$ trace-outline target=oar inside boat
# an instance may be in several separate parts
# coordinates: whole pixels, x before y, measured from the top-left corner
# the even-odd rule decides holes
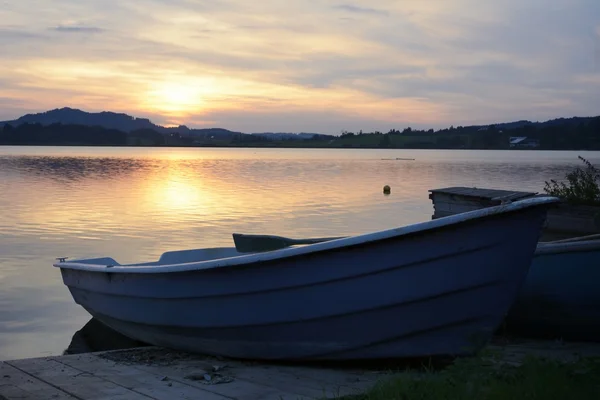
[[[233,233],[233,237],[236,249],[239,252],[260,252],[277,250],[296,245],[304,245],[317,243],[344,238],[344,237],[315,238],[295,239],[273,235],[258,235]]]

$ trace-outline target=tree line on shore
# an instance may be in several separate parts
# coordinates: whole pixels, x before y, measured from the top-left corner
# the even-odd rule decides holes
[[[531,148],[554,150],[573,150],[577,149],[600,150],[600,116],[595,117],[559,119],[538,123],[526,122],[480,126],[452,127],[436,130],[422,130],[407,128],[400,130],[392,129],[385,133],[381,132],[343,131],[341,136],[315,135],[311,138],[287,138],[279,139],[255,134],[231,133],[225,136],[206,135],[190,136],[176,132],[165,134],[152,129],[140,129],[129,132],[95,126],[56,123],[45,125],[38,123],[25,123],[18,125],[5,124],[0,131],[0,145],[74,145],[119,146],[157,146],[284,147],[362,148],[469,149],[510,149],[510,137],[526,137],[534,140],[537,144]]]

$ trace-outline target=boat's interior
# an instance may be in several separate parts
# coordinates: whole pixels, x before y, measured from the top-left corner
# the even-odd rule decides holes
[[[171,251],[163,253],[157,262],[146,264],[147,265],[158,264],[156,265],[187,263],[234,257],[238,256],[252,254],[250,253],[242,253],[237,251],[235,247],[214,247],[216,248],[193,249],[189,250]]]
[[[157,261],[127,264],[121,264],[109,257],[72,260],[67,262],[61,259],[57,266],[79,264],[77,268],[86,269],[90,266],[99,267],[133,266],[140,267],[165,266],[173,267],[184,264],[203,263],[202,268],[209,268],[236,265],[240,263],[270,260],[294,255],[307,253],[363,243],[367,241],[384,239],[390,237],[405,235],[425,230],[432,230],[455,223],[503,212],[511,211],[507,207],[517,210],[526,206],[534,200],[524,200],[513,204],[459,214],[421,223],[393,229],[345,238],[325,238],[322,242],[310,244],[301,247],[310,247],[310,250],[291,248],[297,246],[287,246],[288,243],[304,242],[300,240],[284,240],[284,244],[279,250],[262,252],[256,251],[247,251],[261,246],[221,247],[170,251],[163,253]],[[600,235],[590,235],[592,236],[573,238],[551,242],[539,242],[536,254],[570,251],[583,251],[596,250],[600,248]],[[248,238],[258,243],[267,239],[270,235],[245,235],[256,237]],[[278,241],[286,238],[270,236]],[[228,260],[223,263],[215,260]],[[537,198],[536,202],[542,201]]]
[[[110,257],[72,260],[59,259],[55,266],[88,269],[88,266],[102,267],[119,266],[145,266],[166,265],[171,266],[201,262],[206,263],[203,268],[212,268],[216,266],[237,265],[237,261],[244,259],[239,263],[270,260],[319,251],[326,251],[361,244],[368,242],[399,237],[425,231],[432,231],[456,224],[511,212],[516,212],[525,208],[553,203],[559,200],[554,198],[532,198],[509,204],[477,210],[428,221],[371,233],[325,241],[295,248],[285,247],[274,251],[262,252],[260,256],[255,252],[247,251],[241,252],[235,247],[225,247],[172,251],[162,254],[158,261],[132,264],[121,264]],[[218,260],[226,260],[238,259],[229,264],[222,264]]]
[[[250,254],[252,253],[240,253],[233,247],[217,247],[215,248],[193,249],[188,250],[170,251],[162,254],[158,261],[147,262],[128,264],[121,264],[112,258],[108,257],[87,259],[80,259],[71,261],[86,264],[113,266],[147,266],[166,265],[205,261],[227,258]]]
[[[122,266],[150,266],[179,264],[197,262],[228,258],[252,254],[245,252],[238,252],[235,247],[215,247],[210,248],[170,251],[163,253],[160,257],[158,261],[128,264],[120,264],[114,259],[109,257],[88,259],[79,259],[74,261],[81,263],[99,265]],[[549,242],[539,242],[536,254],[558,253],[568,251],[588,251],[600,249],[600,235],[593,235]]]

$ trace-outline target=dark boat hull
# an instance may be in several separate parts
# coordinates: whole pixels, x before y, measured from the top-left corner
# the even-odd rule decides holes
[[[61,268],[63,279],[77,302],[102,322],[129,337],[151,344],[201,353],[248,359],[325,360],[395,358],[472,354],[487,343],[513,303],[529,269],[546,213],[546,207],[542,204],[503,213],[480,212],[482,217],[376,240],[340,247],[324,244],[315,252],[285,252],[294,256],[274,259],[253,258],[252,263],[164,272],[136,272],[136,266],[129,272],[112,273],[110,268]]]

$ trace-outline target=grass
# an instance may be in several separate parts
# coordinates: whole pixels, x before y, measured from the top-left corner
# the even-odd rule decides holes
[[[440,372],[426,369],[424,373],[417,375],[399,375],[379,383],[368,392],[361,395],[339,397],[340,400],[453,400],[463,399],[468,400],[569,400],[573,399],[582,400],[600,399],[600,359],[584,359],[571,363],[532,357],[526,357],[519,366],[495,363],[480,357],[479,358],[461,359]]]

